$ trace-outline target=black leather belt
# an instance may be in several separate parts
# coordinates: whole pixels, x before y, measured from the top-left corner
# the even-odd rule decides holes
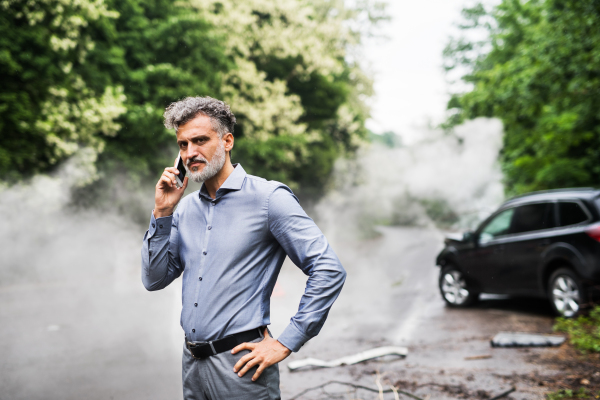
[[[257,328],[250,330],[230,335],[214,341],[204,342],[203,341],[197,342],[191,342],[186,339],[186,346],[191,352],[193,357],[197,359],[204,359],[209,357],[232,349],[238,345],[262,337],[262,328]]]

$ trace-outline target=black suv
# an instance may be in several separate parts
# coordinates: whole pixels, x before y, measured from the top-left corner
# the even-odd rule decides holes
[[[512,199],[505,203],[473,232],[467,232],[460,237],[446,237],[445,247],[438,256],[436,264],[440,266],[439,287],[444,300],[451,306],[467,306],[477,300],[480,292],[548,298],[556,313],[569,318],[576,315],[582,306],[590,300],[592,286],[600,284],[600,189],[564,189],[529,194]]]

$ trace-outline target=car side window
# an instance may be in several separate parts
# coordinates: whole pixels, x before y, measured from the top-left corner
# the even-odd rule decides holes
[[[511,222],[515,209],[511,208],[503,211],[497,215],[483,227],[479,236],[480,243],[486,243],[490,241],[499,236],[503,235],[508,234],[510,230]]]
[[[587,220],[588,216],[579,204],[575,202],[559,202],[559,210],[560,226],[566,226],[578,224]]]
[[[534,204],[529,204],[516,207],[512,221],[510,233],[523,233],[535,231],[552,228],[556,226],[554,219],[554,203],[536,203]]]

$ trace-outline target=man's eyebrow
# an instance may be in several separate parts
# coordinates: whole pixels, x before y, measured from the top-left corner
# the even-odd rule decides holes
[[[177,143],[184,143],[189,141],[193,141],[199,139],[210,139],[210,136],[205,134],[200,134],[190,138],[187,140],[177,140]]]

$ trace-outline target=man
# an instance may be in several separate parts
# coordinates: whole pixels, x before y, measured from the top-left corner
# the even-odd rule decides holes
[[[280,399],[278,363],[319,332],[333,303],[341,290],[346,274],[337,257],[321,232],[300,206],[297,199],[285,185],[246,174],[241,165],[231,163],[230,156],[234,143],[235,116],[224,102],[208,97],[189,97],[172,104],[165,111],[165,127],[175,129],[181,157],[186,167],[186,175],[182,188],[177,188],[175,176],[180,172],[174,166],[165,169],[155,188],[155,204],[149,228],[144,237],[142,251],[142,280],[147,290],[161,290],[182,274],[183,286],[181,325],[186,335],[182,365],[184,399],[253,399]],[[298,311],[277,341],[271,337],[266,327],[270,322],[270,297],[286,254],[309,277]],[[203,184],[200,190],[182,199],[189,178]]]

